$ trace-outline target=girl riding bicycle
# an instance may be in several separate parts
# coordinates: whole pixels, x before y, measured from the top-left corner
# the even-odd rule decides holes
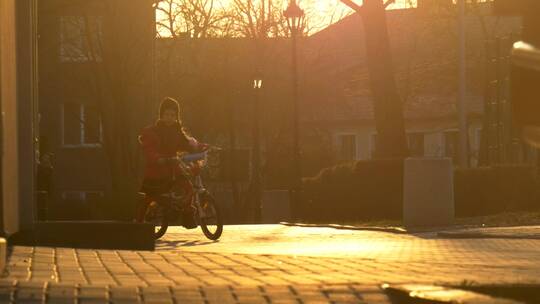
[[[141,189],[141,192],[145,194],[145,198],[139,204],[137,208],[136,219],[137,222],[143,222],[146,211],[152,202],[157,202],[160,195],[168,191],[172,185],[173,176],[181,177],[176,161],[178,152],[196,152],[205,149],[206,145],[200,143],[195,139],[187,134],[180,119],[179,103],[173,98],[167,97],[162,100],[159,109],[159,117],[155,124],[147,127],[143,129],[139,137],[140,142],[145,155],[145,164],[144,177]],[[184,208],[184,218],[183,223],[186,228],[195,228],[196,226],[192,214],[192,210],[189,199],[192,190],[186,180],[184,190],[186,201]]]

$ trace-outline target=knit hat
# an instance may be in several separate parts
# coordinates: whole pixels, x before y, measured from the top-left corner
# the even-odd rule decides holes
[[[180,109],[178,101],[170,97],[165,97],[160,104],[159,111],[159,118],[162,118],[165,111],[168,110],[172,110],[176,112],[177,116],[177,121],[180,122]]]

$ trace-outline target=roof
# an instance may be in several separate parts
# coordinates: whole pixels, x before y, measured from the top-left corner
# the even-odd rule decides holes
[[[456,19],[450,15],[432,14],[424,14],[418,9],[387,10],[387,21],[397,84],[404,103],[405,119],[448,117],[456,116],[457,84],[457,30]],[[311,119],[318,119],[331,111],[338,119],[373,119],[373,113],[368,70],[366,64],[366,55],[364,45],[365,35],[361,18],[358,14],[353,14],[310,37],[306,44],[306,74],[310,79],[306,80],[306,97],[312,105],[309,115]],[[521,19],[517,17],[498,17],[491,14],[491,4],[479,6],[477,15],[469,14],[466,20],[467,32],[467,111],[469,115],[482,114],[485,83],[485,72],[486,37],[490,39],[499,36],[516,39],[521,26]],[[501,55],[510,50],[510,42],[502,46]],[[489,42],[489,51],[494,51],[494,42]],[[489,34],[484,34],[484,27]]]

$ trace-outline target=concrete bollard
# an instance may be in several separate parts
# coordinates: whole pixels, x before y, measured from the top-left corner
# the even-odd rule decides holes
[[[270,190],[268,191],[264,191],[262,197],[262,223],[278,223],[284,221],[289,221],[291,216],[290,207],[290,199],[288,190]]]
[[[404,160],[403,193],[403,222],[406,227],[447,226],[452,225],[454,220],[454,202],[453,169],[452,160],[449,158],[408,158]]]

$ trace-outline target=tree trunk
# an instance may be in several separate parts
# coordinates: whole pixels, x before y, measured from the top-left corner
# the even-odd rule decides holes
[[[404,123],[402,102],[398,92],[396,83],[393,72],[392,58],[389,39],[386,20],[386,14],[383,0],[366,0],[363,5],[362,18],[365,30],[367,59],[373,99],[373,105],[377,135],[377,139],[375,153],[375,158],[403,158],[408,156],[408,151]]]

